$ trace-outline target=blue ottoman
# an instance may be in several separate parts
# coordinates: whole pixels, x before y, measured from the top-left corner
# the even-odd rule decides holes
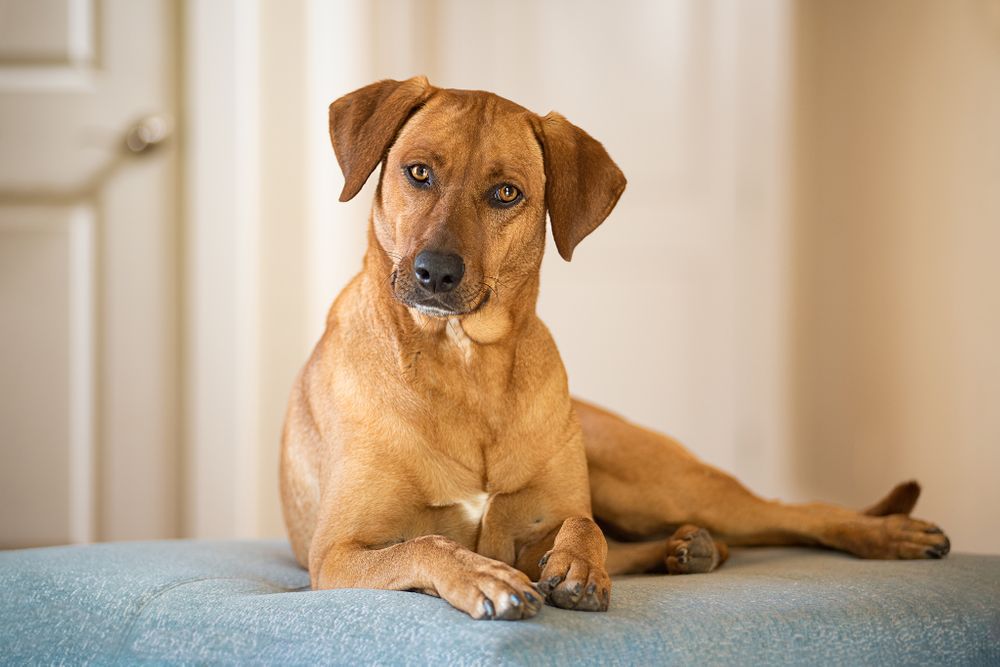
[[[872,562],[830,552],[795,549],[736,550],[722,570],[708,575],[623,577],[615,581],[611,611],[604,614],[545,609],[533,620],[514,622],[473,621],[440,600],[415,593],[362,590],[308,591],[308,575],[296,565],[285,542],[205,542],[175,541],[50,548],[0,553],[0,663],[9,664],[273,663],[278,664],[417,664],[646,665],[672,663],[1000,664],[1000,557],[954,554],[942,561]]]

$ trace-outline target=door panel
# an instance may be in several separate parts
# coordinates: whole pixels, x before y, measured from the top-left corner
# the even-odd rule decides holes
[[[93,497],[92,462],[94,458],[93,417],[93,278],[92,211],[85,207],[0,207],[0,312],[5,314],[0,325],[0,440],[0,518],[4,545],[34,545],[86,541],[93,538]]]
[[[107,539],[170,537],[178,535],[178,302],[177,183],[175,145],[165,141],[137,154],[126,147],[123,135],[141,117],[156,111],[168,120],[177,114],[176,4],[163,0],[0,0],[0,504],[0,548]]]

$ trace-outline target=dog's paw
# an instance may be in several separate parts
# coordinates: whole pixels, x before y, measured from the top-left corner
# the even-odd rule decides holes
[[[547,603],[560,608],[587,611],[605,611],[609,608],[611,585],[610,578],[603,566],[593,565],[584,558],[566,551],[551,550],[543,556],[539,564],[541,575],[537,586],[544,595]]]
[[[852,542],[848,550],[861,557],[875,559],[939,559],[950,553],[950,541],[941,529],[934,524],[901,514],[895,514],[881,518],[866,518],[863,530]]]
[[[507,573],[490,573],[475,576],[475,586],[479,594],[472,593],[477,599],[470,614],[478,620],[516,620],[530,618],[537,614],[543,603],[543,596],[526,576],[514,577]]]
[[[515,569],[499,562],[492,562],[485,567],[474,572],[470,578],[474,588],[468,592],[470,606],[465,609],[476,620],[516,620],[530,618],[536,615],[543,605],[543,596],[527,576]]]
[[[466,550],[455,548],[454,552],[458,567],[452,567],[436,572],[433,589],[421,589],[439,596],[476,620],[514,620],[530,618],[537,614],[543,605],[544,597],[527,575],[504,563]],[[440,539],[445,542],[444,538],[431,537],[422,539]]]
[[[888,558],[909,559],[940,559],[950,552],[950,540],[940,528],[934,524],[904,515],[898,514],[889,516],[884,519],[884,529],[888,550]]]
[[[721,562],[720,552],[708,531],[697,526],[685,525],[678,529],[668,541],[665,561],[667,569],[670,574],[688,574],[712,572]]]

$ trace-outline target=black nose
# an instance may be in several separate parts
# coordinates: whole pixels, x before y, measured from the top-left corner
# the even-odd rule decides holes
[[[460,282],[464,273],[464,263],[460,255],[430,251],[422,251],[416,257],[414,263],[414,274],[421,287],[432,293],[442,293],[452,291]]]

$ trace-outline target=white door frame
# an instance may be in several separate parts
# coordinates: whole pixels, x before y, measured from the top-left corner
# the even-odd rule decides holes
[[[367,83],[368,7],[362,0],[186,0],[183,23],[184,97],[183,149],[184,219],[184,412],[185,430],[183,533],[191,537],[248,537],[275,532],[277,438],[274,418],[276,394],[286,397],[291,381],[272,370],[275,351],[261,348],[261,330],[292,345],[318,337],[326,310],[337,290],[360,266],[360,254],[343,246],[345,234],[358,243],[364,240],[364,220],[349,222],[337,218],[357,217],[353,208],[337,207],[336,163],[325,135],[327,106],[336,95]],[[272,94],[291,96],[286,102],[301,113],[304,153],[293,164],[264,161],[260,155],[281,138],[263,128],[261,114]],[[306,259],[306,268],[296,271],[269,256],[261,242],[278,234],[292,235],[303,247],[292,256]],[[299,38],[306,48],[281,53],[283,67],[302,67],[304,84],[298,90],[274,70],[272,48]],[[302,319],[274,321],[275,301],[302,289],[305,305]],[[273,214],[276,199],[302,196],[303,207],[288,207],[295,219]],[[280,177],[288,182],[290,170],[302,184],[275,196],[272,184]],[[269,30],[291,31],[292,37],[262,39],[262,24]],[[281,290],[261,290],[263,280],[282,280]],[[342,68],[329,68],[335,62],[350,63]]]
[[[184,194],[183,327],[185,454],[184,458],[183,533],[190,537],[238,537],[254,535],[254,468],[255,420],[258,373],[256,316],[259,219],[257,196],[259,183],[258,58],[258,2],[249,0],[187,0],[183,23],[183,184]]]

